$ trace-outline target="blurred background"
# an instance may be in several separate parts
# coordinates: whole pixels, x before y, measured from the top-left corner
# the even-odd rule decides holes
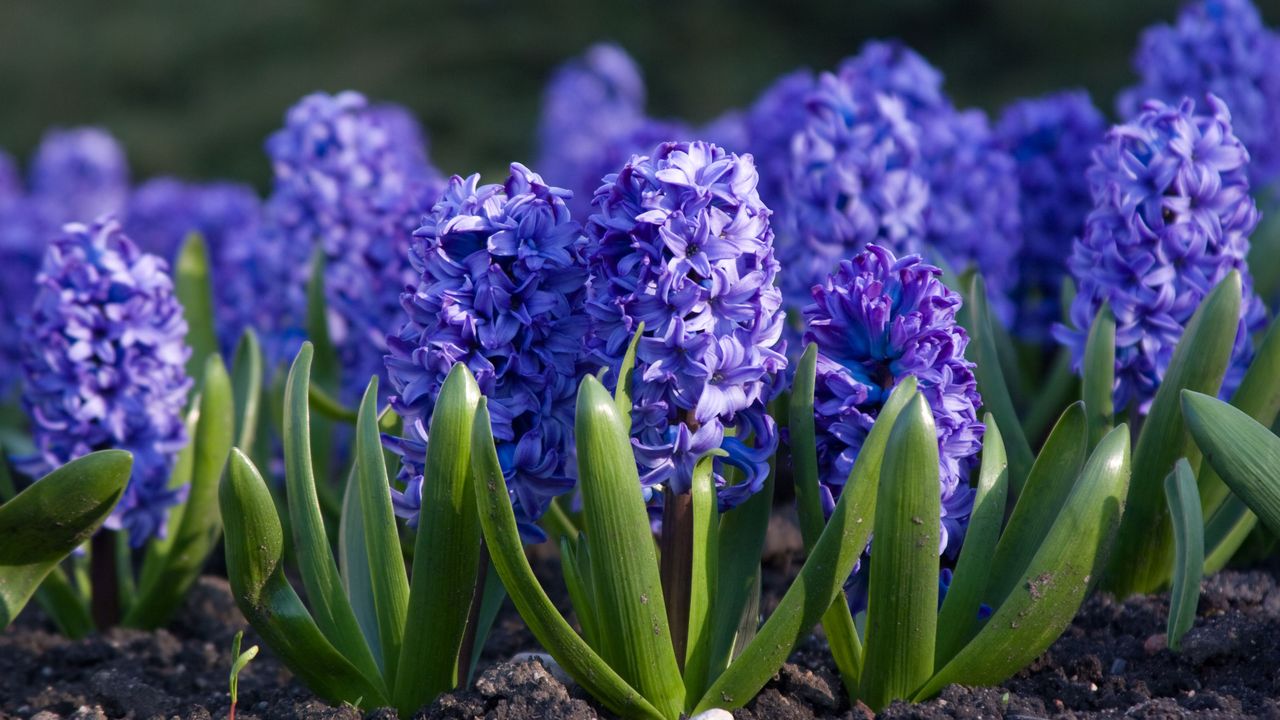
[[[530,160],[541,90],[554,66],[597,40],[615,40],[632,53],[646,73],[650,115],[700,123],[751,100],[773,77],[799,66],[829,69],[871,37],[901,37],[947,74],[946,88],[959,104],[995,110],[1013,98],[1068,87],[1085,87],[1104,111],[1112,112],[1114,92],[1133,81],[1130,59],[1142,27],[1173,20],[1180,0],[815,0],[783,2],[760,0],[610,0],[558,0],[430,2],[405,0],[360,3],[317,0],[186,2],[155,0],[132,2],[2,0],[0,9],[0,146],[25,159],[49,125],[99,124],[116,134],[127,148],[135,180],[167,173],[193,179],[221,177],[248,181],[265,190],[271,172],[261,148],[264,137],[281,124],[285,109],[308,91],[358,89],[374,99],[403,103],[417,114],[430,132],[433,160],[445,172],[495,172],[511,160]],[[1280,0],[1257,0],[1267,22],[1280,23]]]

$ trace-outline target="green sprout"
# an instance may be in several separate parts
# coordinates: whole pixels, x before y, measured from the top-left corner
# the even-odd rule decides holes
[[[258,654],[260,646],[254,645],[241,653],[241,646],[244,632],[242,630],[237,632],[233,639],[232,650],[233,662],[230,670],[229,679],[230,705],[228,720],[235,720],[238,697],[238,678],[240,673]]]

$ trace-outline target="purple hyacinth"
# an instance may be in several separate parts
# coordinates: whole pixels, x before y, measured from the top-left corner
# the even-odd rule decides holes
[[[1208,113],[1197,114],[1191,98],[1173,106],[1151,100],[1131,122],[1113,127],[1095,150],[1088,174],[1094,202],[1082,236],[1076,242],[1068,265],[1079,290],[1069,313],[1073,327],[1055,326],[1055,336],[1070,347],[1078,369],[1090,326],[1102,302],[1109,301],[1116,320],[1116,377],[1114,398],[1117,408],[1135,407],[1144,413],[1154,396],[1188,320],[1210,290],[1234,269],[1243,274],[1243,299],[1240,322],[1224,392],[1229,392],[1238,382],[1253,350],[1248,333],[1261,328],[1266,311],[1253,292],[1246,260],[1250,236],[1260,217],[1249,191],[1248,152],[1233,132],[1228,107],[1219,99],[1210,95],[1206,100]]]
[[[919,391],[930,405],[938,434],[941,515],[940,553],[953,559],[961,544],[974,498],[968,479],[981,445],[983,428],[976,411],[981,404],[971,363],[964,358],[969,336],[955,322],[962,298],[940,282],[941,271],[912,254],[899,258],[887,249],[874,244],[845,262],[811,293],[814,302],[803,310],[807,325],[804,341],[816,343],[818,351],[814,402],[821,499],[828,514],[834,508],[865,439],[892,390],[908,376],[916,377]],[[860,589],[850,592],[855,605],[861,602]],[[852,585],[860,587],[858,576]]]
[[[722,508],[734,507],[762,487],[777,440],[777,429],[764,408],[775,388],[774,378],[786,368],[782,330],[781,294],[773,284],[779,266],[773,254],[769,212],[756,193],[757,174],[750,155],[738,156],[704,142],[661,143],[648,155],[636,156],[603,184],[592,201],[597,210],[588,221],[589,257],[592,274],[587,307],[593,323],[593,362],[615,370],[640,322],[646,325],[638,346],[633,386],[633,441],[645,489],[667,488],[676,493],[688,493],[696,460],[719,448],[726,452],[714,469]],[[743,482],[726,485],[724,464],[741,469]]]
[[[575,191],[575,197],[568,201],[575,216],[586,216],[593,191],[600,185],[601,176],[594,173],[601,167],[601,150],[615,144],[634,132],[644,122],[646,95],[644,82],[639,68],[625,50],[611,43],[601,43],[589,47],[582,56],[566,62],[555,71],[544,92],[538,130],[538,166],[551,181]],[[611,172],[617,165],[605,166],[605,172]],[[630,149],[622,161],[637,149]]]
[[[127,207],[124,231],[143,250],[173,261],[189,233],[199,232],[205,240],[210,257],[218,332],[224,349],[232,349],[243,329],[257,324],[260,308],[270,304],[252,277],[259,271],[254,262],[259,235],[260,201],[253,189],[245,185],[223,182],[202,184],[188,183],[172,178],[157,178],[142,184],[131,194]]]
[[[801,131],[792,140],[790,176],[786,185],[786,229],[778,253],[784,269],[781,283],[788,307],[798,311],[809,303],[812,286],[819,284],[835,265],[873,242],[904,252],[920,250],[925,228],[924,214],[929,201],[929,188],[922,171],[918,127],[907,118],[905,105],[895,96],[864,91],[859,77],[843,71],[838,74],[824,73],[805,102],[806,118]]]
[[[1085,91],[1068,91],[1016,102],[1005,109],[995,131],[1001,147],[1015,159],[1018,169],[1020,207],[1024,237],[1021,256],[1019,285],[1015,291],[1017,335],[1024,340],[1040,344],[1051,342],[1051,326],[1062,319],[1064,309],[1060,307],[1061,286],[1067,273],[1065,246],[1083,231],[1085,217],[1093,206],[1086,177],[1090,150],[1100,142],[1107,125]]]
[[[427,428],[439,392],[454,363],[465,362],[488,400],[493,432],[505,476],[526,540],[543,539],[535,524],[553,497],[573,489],[572,434],[579,367],[588,320],[583,310],[587,283],[586,240],[565,203],[567,191],[547,185],[540,176],[516,162],[504,184],[479,185],[479,175],[451,178],[437,203],[416,232],[410,258],[419,280],[402,297],[403,311],[409,316],[397,334],[388,338],[387,370],[396,395],[391,402],[404,419],[410,435],[394,444],[405,460],[401,475],[406,490],[393,493],[397,512],[415,523],[420,507]]]
[[[24,405],[31,418],[37,454],[27,469],[40,473],[93,451],[115,447],[133,454],[133,471],[126,492],[107,522],[107,527],[126,530],[134,548],[164,534],[169,508],[181,501],[187,489],[168,487],[175,456],[187,440],[182,414],[191,384],[183,369],[190,353],[185,341],[187,327],[163,259],[142,252],[121,231],[117,221],[107,218],[89,225],[69,223],[50,244],[37,280],[38,287],[31,316],[23,331]]]
[[[1210,92],[1225,101],[1232,113],[1232,128],[1251,153],[1250,176],[1254,186],[1262,187],[1280,176],[1280,79],[1280,35],[1266,28],[1250,0],[1202,0],[1185,5],[1175,26],[1159,24],[1144,31],[1133,62],[1141,81],[1119,95],[1118,108],[1123,117],[1136,116],[1145,100],[1156,99],[1172,104],[1184,97],[1201,97]]]
[[[867,43],[858,55],[843,62],[839,71],[853,85],[900,99],[908,117],[919,129],[920,171],[928,182],[930,193],[925,212],[925,245],[942,257],[957,272],[974,267],[985,275],[995,311],[1007,323],[1012,320],[1013,308],[1007,297],[1017,282],[1019,268],[1016,260],[1021,242],[1017,171],[1015,160],[999,147],[984,113],[978,110],[957,110],[942,90],[942,74],[912,49],[897,41]]]
[[[31,194],[40,203],[50,225],[55,228],[65,222],[90,222],[107,213],[118,213],[123,209],[129,190],[129,171],[124,151],[116,139],[103,129],[90,127],[63,130],[52,130],[45,134],[32,161],[30,184]]]
[[[19,384],[21,357],[20,326],[23,317],[29,312],[36,286],[35,280],[48,239],[48,227],[37,205],[22,195],[0,196],[0,265],[0,402],[11,399],[10,395]]]
[[[425,149],[411,139],[422,135],[406,130],[407,115],[370,105],[360,93],[345,92],[334,95],[318,93],[305,97],[287,112],[285,127],[268,138],[267,147],[275,173],[273,191],[266,208],[263,266],[280,268],[280,281],[289,283],[276,326],[276,333],[295,336],[302,325],[310,255],[322,247],[326,260],[325,280],[330,332],[342,363],[344,397],[358,399],[371,375],[383,375],[387,333],[401,322],[399,293],[416,278],[409,261],[410,239],[420,217],[439,193],[440,175],[427,163]]]
[[[747,144],[742,150],[752,152],[760,172],[759,192],[766,205],[777,213],[785,208],[784,189],[791,172],[792,138],[805,127],[810,111],[805,101],[818,85],[814,73],[807,69],[800,69],[780,77],[760,95],[743,116]]]

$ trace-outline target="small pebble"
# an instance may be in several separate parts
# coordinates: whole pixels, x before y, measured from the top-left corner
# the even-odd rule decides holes
[[[1121,658],[1116,658],[1111,665],[1110,672],[1111,675],[1122,675],[1127,667],[1127,662]]]
[[[1168,639],[1166,634],[1161,633],[1149,636],[1144,643],[1144,652],[1148,655],[1154,655],[1168,647]]]
[[[705,711],[689,719],[691,720],[733,720],[733,715],[725,710],[717,708]]]

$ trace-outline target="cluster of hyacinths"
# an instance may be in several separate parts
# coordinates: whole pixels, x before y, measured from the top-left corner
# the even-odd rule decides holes
[[[257,264],[266,284],[287,279],[288,290],[279,293],[274,326],[278,337],[295,337],[302,325],[310,256],[319,247],[326,258],[325,285],[329,311],[329,330],[343,366],[343,396],[357,398],[371,375],[383,376],[386,331],[400,322],[399,291],[416,280],[409,262],[411,234],[440,191],[440,176],[428,162],[421,133],[406,112],[372,105],[359,93],[345,92],[334,95],[318,93],[305,97],[287,112],[285,126],[266,141],[275,176],[273,191],[264,210],[266,227]],[[287,358],[295,348],[279,341],[277,361]]]
[[[637,347],[631,431],[643,487],[688,494],[696,461],[713,451],[724,450],[714,472],[722,509],[735,507],[762,487],[778,439],[777,430],[765,407],[776,388],[774,378],[786,368],[781,295],[774,285],[779,266],[773,252],[770,213],[756,193],[757,173],[750,155],[738,156],[706,142],[660,143],[650,154],[634,156],[618,173],[608,175],[593,200],[596,210],[587,223],[591,277],[586,310],[592,318],[591,352],[598,365],[616,369],[634,333],[645,324]],[[729,485],[722,464],[736,466],[743,474],[743,481]]]
[[[922,173],[918,127],[906,117],[906,109],[900,97],[867,90],[860,77],[844,68],[838,74],[824,73],[804,102],[806,110],[801,130],[794,136],[790,148],[790,172],[785,188],[786,242],[780,243],[779,258],[784,269],[781,283],[788,306],[797,311],[808,303],[811,288],[822,280],[834,264],[874,242],[899,252],[919,252],[925,231],[924,211],[929,202],[929,187]],[[787,84],[777,91],[791,97],[795,90]]]
[[[1234,132],[1252,153],[1250,179],[1260,190],[1280,176],[1280,150],[1275,139],[1280,136],[1280,75],[1275,71],[1280,62],[1280,35],[1268,29],[1250,0],[1200,0],[1185,6],[1175,25],[1155,25],[1144,32],[1133,61],[1141,82],[1120,94],[1118,105],[1121,116],[1134,117],[1149,98],[1173,104],[1185,97],[1202,97],[1209,92],[1222,99],[1231,110]]]
[[[121,211],[128,189],[128,169],[123,150],[111,135],[99,128],[52,130],[45,134],[36,151],[29,170],[29,186],[24,188],[17,164],[5,155],[0,161],[0,255],[4,261],[0,269],[0,396],[8,395],[20,374],[18,328],[35,292],[35,281],[46,246],[62,224],[71,221],[89,222],[102,214]]]
[[[1249,334],[1261,328],[1266,310],[1253,292],[1246,264],[1250,235],[1260,220],[1248,180],[1249,153],[1232,131],[1230,112],[1218,97],[1207,96],[1205,113],[1197,113],[1194,101],[1188,98],[1173,106],[1150,100],[1134,120],[1112,128],[1094,152],[1088,176],[1094,202],[1082,236],[1075,242],[1069,265],[1078,289],[1069,314],[1072,327],[1055,326],[1055,336],[1071,348],[1077,368],[1082,360],[1089,327],[1102,304],[1108,302],[1116,321],[1116,375],[1114,401],[1117,408],[1146,412],[1188,321],[1207,293],[1233,270],[1239,270],[1244,279],[1240,323],[1223,391],[1229,393],[1238,383],[1253,353]]]
[[[973,267],[985,275],[996,311],[1006,323],[1013,315],[1008,297],[1018,278],[1021,234],[1016,163],[998,144],[984,113],[977,109],[957,110],[942,90],[943,75],[912,49],[897,41],[873,41],[841,65],[841,74],[853,85],[901,99],[908,117],[919,129],[920,170],[929,185],[928,203],[924,206],[924,244],[959,272]]]
[[[814,405],[820,492],[824,512],[831,513],[870,430],[893,389],[906,377],[914,377],[932,412],[937,433],[941,508],[940,555],[953,562],[961,545],[973,502],[969,478],[981,445],[983,428],[976,411],[981,404],[971,363],[964,357],[969,337],[955,320],[962,298],[941,282],[941,270],[924,262],[918,255],[895,256],[891,251],[873,244],[850,260],[842,261],[837,271],[812,290],[813,303],[804,309],[806,323],[805,342],[817,345]],[[860,568],[851,588],[850,601],[859,610],[865,602],[866,570]]]
[[[106,524],[109,528],[126,530],[134,548],[164,533],[169,508],[181,501],[185,489],[168,486],[175,456],[187,440],[182,414],[191,384],[184,367],[190,352],[185,342],[187,327],[163,259],[142,252],[122,233],[116,220],[105,219],[89,225],[69,223],[49,247],[40,273],[30,319],[23,332],[24,405],[31,418],[37,453],[27,469],[38,471],[56,467],[93,451],[110,448],[126,449],[133,454],[133,473],[124,495]]]
[[[175,259],[182,244],[191,233],[199,233],[208,245],[211,256],[217,330],[223,349],[230,350],[245,329],[255,326],[265,294],[254,284],[261,203],[253,189],[243,184],[224,182],[200,184],[184,182],[173,178],[158,178],[139,185],[130,195],[125,216],[124,231],[142,250],[171,260]]]
[[[537,542],[545,537],[535,523],[553,497],[573,490],[572,439],[574,404],[588,322],[584,309],[587,274],[583,228],[569,216],[568,191],[547,185],[540,176],[517,162],[503,184],[480,185],[479,175],[451,177],[437,203],[415,233],[410,259],[418,281],[400,299],[408,319],[396,334],[388,338],[387,374],[396,392],[392,405],[404,419],[409,435],[394,444],[404,460],[401,476],[406,489],[393,493],[397,512],[415,525],[420,508],[428,422],[443,383],[455,363],[465,363],[486,397],[505,477],[526,538]]]
[[[1017,163],[1023,243],[1019,264],[1019,283],[1014,293],[1017,303],[1014,331],[1025,342],[1041,344],[1052,342],[1051,327],[1063,317],[1060,300],[1067,271],[1063,249],[1082,232],[1086,216],[1093,206],[1086,176],[1092,148],[1100,142],[1107,125],[1085,91],[1066,91],[1013,103],[1005,109],[995,130],[1000,145]]]

